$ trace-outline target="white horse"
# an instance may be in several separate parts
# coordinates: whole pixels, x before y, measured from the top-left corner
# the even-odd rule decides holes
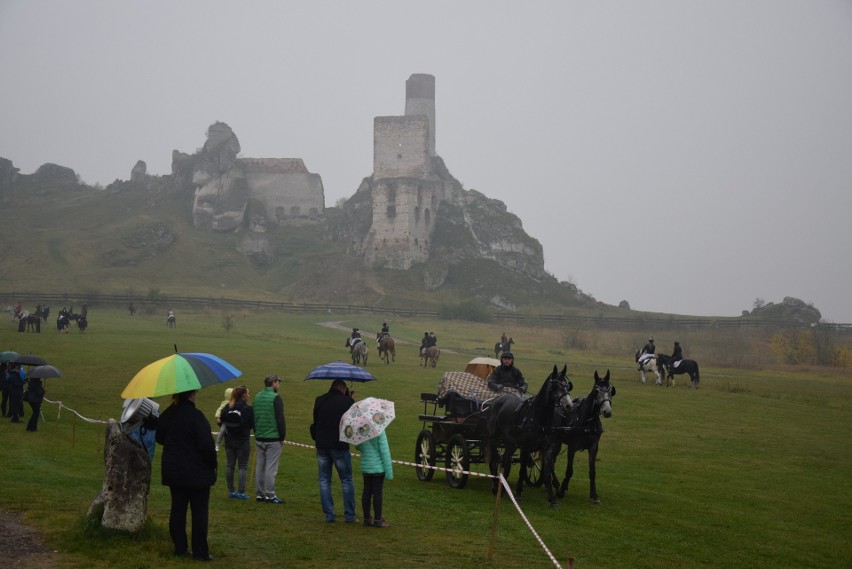
[[[366,366],[368,358],[368,349],[367,342],[362,340],[358,342],[352,346],[352,361],[353,365],[361,365]]]
[[[646,377],[645,372],[648,371],[653,372],[656,376],[656,380],[655,385],[662,385],[662,377],[660,372],[660,368],[657,363],[657,358],[654,356],[645,360],[643,366],[639,369],[641,376],[641,383],[646,384]],[[634,360],[638,362],[640,351],[637,350]]]

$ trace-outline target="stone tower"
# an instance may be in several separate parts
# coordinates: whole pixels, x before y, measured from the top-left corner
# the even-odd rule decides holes
[[[433,75],[415,74],[406,81],[406,111],[404,116],[387,116],[374,118],[374,164],[372,194],[372,225],[364,244],[365,260],[369,266],[408,269],[412,264],[428,260],[432,235],[436,220],[435,215],[445,193],[445,185],[431,170],[432,158],[435,154],[435,79]]]
[[[435,76],[427,74],[412,74],[406,82],[406,95],[405,116],[412,116],[422,115],[427,117],[429,122],[429,156],[436,156],[435,103]]]

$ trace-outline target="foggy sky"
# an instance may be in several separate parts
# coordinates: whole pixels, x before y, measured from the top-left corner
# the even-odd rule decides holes
[[[82,1],[0,0],[0,154],[28,175],[48,161],[71,167],[90,185],[128,178],[137,159],[146,161],[149,174],[170,174],[172,149],[191,153],[203,145],[208,125],[223,120],[236,132],[245,157],[299,157],[323,180],[327,207],[354,193],[363,177],[372,174],[373,117],[404,114],[405,80],[414,72],[436,76],[436,149],[463,186],[503,201],[543,245],[547,272],[612,305],[626,299],[633,309],[694,315],[737,316],[759,297],[775,303],[790,295],[814,304],[828,321],[852,323],[852,222],[852,2],[845,0],[616,1],[502,2],[495,1],[359,2]]]

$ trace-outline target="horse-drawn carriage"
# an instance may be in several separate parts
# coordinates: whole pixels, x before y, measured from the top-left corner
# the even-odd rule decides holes
[[[497,395],[488,389],[484,379],[471,373],[454,371],[444,373],[438,387],[437,393],[421,393],[421,401],[424,405],[424,412],[418,417],[424,425],[417,438],[415,452],[416,473],[419,480],[430,481],[436,472],[431,467],[441,464],[447,468],[446,477],[451,488],[461,489],[465,486],[469,476],[470,465],[488,463],[486,453],[488,441],[487,410],[483,410],[483,405]],[[538,473],[529,470],[531,483],[537,483]],[[504,450],[501,444],[498,449],[501,455]],[[519,458],[513,457],[513,462],[518,462]]]
[[[424,413],[418,417],[424,425],[417,438],[415,449],[416,474],[421,481],[431,481],[438,463],[444,463],[448,484],[454,488],[463,488],[467,481],[471,464],[489,463],[492,474],[496,474],[498,463],[502,466],[503,476],[508,478],[512,463],[521,465],[515,492],[519,496],[524,485],[545,486],[550,504],[555,507],[555,497],[563,497],[573,474],[573,461],[577,451],[589,451],[590,500],[597,502],[595,463],[599,440],[603,430],[599,417],[611,416],[611,399],[615,394],[615,388],[611,385],[609,371],[602,379],[595,371],[592,389],[587,396],[571,400],[570,391],[573,386],[567,375],[567,365],[559,372],[555,366],[534,397],[524,398],[504,391],[499,394],[490,391],[483,378],[464,372],[448,372],[443,375],[436,394],[422,393],[421,400],[424,404]],[[556,460],[564,444],[567,452],[565,476],[560,486],[556,478]],[[491,489],[497,491],[496,479]]]

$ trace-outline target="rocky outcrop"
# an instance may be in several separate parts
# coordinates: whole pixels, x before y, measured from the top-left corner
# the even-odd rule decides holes
[[[771,302],[762,306],[756,308],[751,311],[750,316],[766,320],[774,320],[812,324],[819,323],[821,319],[821,312],[811,304],[808,304],[798,298],[790,297],[785,297],[779,305]]]
[[[2,191],[11,188],[12,184],[15,180],[20,169],[14,167],[12,161],[5,158],[0,157],[0,191]]]
[[[140,160],[134,165],[131,171],[130,181],[139,183],[144,182],[147,177],[147,165],[144,161]]]

